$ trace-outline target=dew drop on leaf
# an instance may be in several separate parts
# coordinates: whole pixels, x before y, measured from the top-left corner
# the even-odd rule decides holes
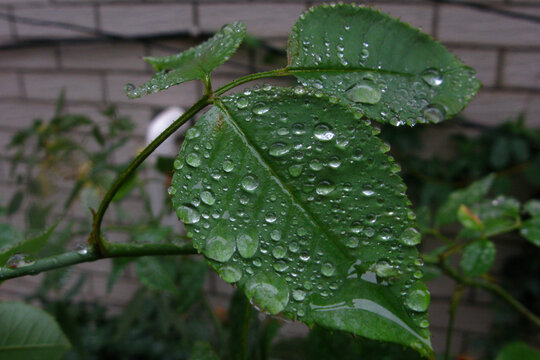
[[[293,299],[297,301],[302,301],[304,300],[306,296],[306,292],[304,290],[300,289],[295,289],[294,291],[293,289],[292,295]]]
[[[253,113],[257,115],[262,115],[268,112],[269,111],[269,107],[268,107],[263,103],[259,103],[253,107]]]
[[[12,256],[6,261],[5,266],[6,267],[11,269],[15,269],[31,265],[33,265],[36,261],[34,257],[30,255],[22,253],[17,253]]]
[[[209,205],[213,205],[215,202],[215,198],[214,194],[210,191],[206,190],[208,191],[202,191],[200,195],[201,201],[206,204]]]
[[[377,86],[371,81],[365,80],[358,83],[346,91],[345,96],[350,100],[358,103],[375,104],[379,102],[381,98],[381,93]]]
[[[424,81],[431,86],[440,86],[443,82],[443,78],[441,73],[437,70],[433,68],[428,68],[421,73],[421,76]]]
[[[315,126],[314,131],[314,136],[318,139],[322,141],[329,141],[334,138],[335,134],[332,131],[329,125],[321,123]]]
[[[423,312],[427,311],[429,304],[430,300],[430,296],[429,292],[425,286],[421,282],[416,282],[407,292],[405,299],[405,305],[411,310],[417,312]]]
[[[421,235],[416,229],[412,228],[406,228],[402,233],[400,237],[400,241],[404,244],[406,245],[413,246],[419,244],[421,240]]]
[[[271,145],[269,149],[269,154],[273,156],[278,157],[282,156],[286,154],[290,151],[290,147],[287,145],[283,143],[278,142]]]
[[[246,258],[250,258],[254,256],[257,251],[259,243],[258,239],[251,236],[247,234],[239,234],[236,239],[236,246],[238,251],[242,257]]]
[[[290,175],[293,177],[299,177],[302,172],[302,168],[304,167],[300,164],[294,164],[296,165],[291,165],[288,170]]]
[[[257,179],[255,176],[251,175],[247,175],[242,179],[241,184],[244,190],[249,191],[247,192],[252,192],[256,190],[259,184]]]
[[[186,163],[191,166],[194,167],[199,167],[201,163],[201,160],[198,154],[194,153],[189,153],[186,157]]]
[[[441,106],[440,106],[436,104],[431,104],[429,105],[423,109],[422,113],[426,120],[427,120],[433,123],[439,123],[443,121],[445,117],[445,113]]]
[[[233,266],[224,266],[220,268],[221,276],[224,280],[230,283],[234,283],[239,281],[242,277],[242,271]]]
[[[271,314],[276,314],[284,310],[289,301],[289,290],[286,281],[274,274],[269,272],[267,273],[258,273],[247,281],[245,291],[247,296],[257,304],[265,311]]]
[[[283,246],[281,245],[277,245],[279,246],[274,247],[272,251],[272,253],[273,257],[277,259],[281,259],[285,257],[287,253],[287,249]]]
[[[334,191],[335,189],[335,185],[331,183],[331,182],[327,180],[323,180],[318,184],[316,188],[316,192],[318,195],[322,195],[324,196],[328,195]]]
[[[205,255],[209,258],[215,260],[219,262],[226,262],[231,258],[234,253],[236,246],[234,240],[228,237],[223,237],[219,235],[214,235],[209,237],[206,241],[205,248]]]
[[[188,205],[180,205],[176,210],[178,216],[180,220],[181,220],[186,224],[194,224],[199,222],[200,218],[200,214],[197,210],[192,207]]]
[[[335,274],[335,270],[336,270],[333,264],[329,263],[324,263],[321,267],[321,272],[324,276],[329,277],[333,276]]]

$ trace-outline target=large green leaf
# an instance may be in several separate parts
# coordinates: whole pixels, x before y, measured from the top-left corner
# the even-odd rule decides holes
[[[190,358],[190,360],[218,360],[218,358],[214,351],[213,351],[212,347],[209,343],[205,342],[197,342],[194,346],[191,353]]]
[[[16,244],[0,252],[0,267],[5,265],[8,260],[15,255],[19,256],[21,257],[19,263],[25,264],[25,260],[24,256],[28,255],[32,255],[36,253],[44,247],[53,232],[56,227],[56,224],[39,235]],[[16,267],[17,262],[16,260],[13,264],[14,267]]]
[[[199,119],[195,127],[188,132],[175,166],[171,191],[174,207],[198,250],[204,254],[211,265],[226,281],[237,284],[259,307],[272,314],[281,313],[309,324],[318,323],[333,329],[340,329],[374,339],[395,342],[414,347],[424,354],[431,352],[426,314],[430,295],[421,280],[422,272],[415,245],[420,242],[420,234],[414,227],[414,216],[404,192],[406,188],[396,172],[400,169],[386,153],[390,148],[373,135],[378,132],[367,122],[358,120],[358,114],[323,98],[287,89],[264,89],[215,101],[217,105]]]
[[[198,79],[206,81],[210,73],[216,68],[228,60],[236,51],[242,42],[245,36],[245,25],[240,22],[236,22],[225,26],[211,38],[202,44],[178,54],[164,57],[146,57],[145,59],[157,72],[148,82],[137,88],[130,84],[126,85],[126,93],[131,98],[137,98],[152,93],[154,93],[185,82]]]
[[[40,360],[44,359],[51,360],[61,359],[64,354],[71,346],[69,342],[54,319],[48,314],[43,311],[28,305],[21,303],[0,303],[0,351],[0,358],[8,360]]]
[[[490,240],[478,240],[473,242],[465,247],[462,259],[460,264],[463,271],[466,275],[473,276],[478,276],[484,274],[492,267],[496,253],[495,245]]]
[[[504,347],[499,353],[496,358],[496,360],[516,360],[520,359],[535,360],[540,360],[540,351],[536,349],[531,347],[523,342],[517,341],[509,344]]]
[[[351,4],[323,5],[312,8],[302,16],[291,32],[288,46],[289,68],[304,85],[330,95],[335,95],[346,104],[363,111],[369,118],[394,125],[439,122],[456,114],[462,110],[479,88],[480,84],[474,77],[474,71],[466,66],[430,36],[376,10]]]
[[[535,245],[540,247],[540,216],[537,216],[523,222],[520,232],[528,241]]]

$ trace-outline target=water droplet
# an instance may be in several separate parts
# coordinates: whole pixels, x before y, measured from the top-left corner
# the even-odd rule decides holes
[[[233,162],[229,160],[225,160],[222,165],[222,169],[226,172],[228,173],[232,171],[234,168],[234,164]]]
[[[200,133],[198,129],[193,127],[191,128],[189,128],[186,132],[185,138],[189,140],[196,138],[200,136]]]
[[[335,185],[331,183],[331,182],[327,180],[323,180],[318,184],[316,188],[316,192],[317,194],[325,196],[330,194],[331,193],[335,190]]]
[[[290,147],[286,144],[277,142],[271,145],[269,149],[269,154],[273,156],[278,157],[282,156],[286,154],[290,151]]]
[[[353,236],[354,237],[350,237],[345,240],[345,245],[350,248],[355,248],[357,247],[359,243],[359,239],[358,238]]]
[[[78,254],[83,255],[84,255],[88,254],[89,248],[87,245],[83,244],[77,244],[76,246],[76,250]]]
[[[236,267],[230,266],[222,266],[219,271],[222,278],[226,281],[230,283],[234,283],[239,281],[242,277],[242,273],[241,270],[237,269]]]
[[[265,216],[265,221],[269,223],[274,223],[277,219],[276,214],[272,212],[268,212]]]
[[[295,164],[297,165],[291,165],[288,170],[291,176],[294,177],[298,177],[302,173],[303,165],[299,164]]]
[[[429,121],[433,123],[439,123],[443,121],[445,117],[445,112],[443,108],[439,105],[435,104],[431,104],[429,105],[423,109],[422,113],[425,118]]]
[[[241,182],[241,186],[244,187],[242,188],[249,192],[253,192],[257,188],[259,184],[257,179],[255,176],[251,175],[248,175],[244,177]]]
[[[272,240],[277,241],[281,240],[281,234],[280,230],[276,230],[278,229],[271,231],[270,236]]]
[[[282,272],[286,271],[289,267],[289,266],[285,261],[281,260],[277,261],[273,264],[274,271],[275,270],[278,272]]]
[[[304,290],[300,289],[296,289],[292,291],[292,296],[294,300],[298,301],[302,301],[304,300],[306,296],[306,292]]]
[[[374,273],[375,271],[376,275],[382,278],[386,278],[391,277],[397,275],[398,272],[396,268],[387,260],[382,259],[384,260],[380,260],[375,264],[374,269]]]
[[[423,319],[419,321],[418,325],[422,328],[428,328],[430,324],[430,323],[428,319]]]
[[[405,304],[410,310],[418,312],[424,312],[428,310],[430,300],[430,296],[429,292],[425,286],[425,285],[420,282],[416,282],[416,283],[412,285],[410,289],[408,289],[407,294],[405,298]]]
[[[346,91],[345,96],[350,100],[354,102],[364,103],[371,104],[375,104],[379,102],[381,98],[381,92],[374,83],[370,81],[365,80],[360,82]]]
[[[404,244],[406,245],[413,246],[419,244],[421,240],[421,235],[416,229],[411,227],[403,231],[400,237],[400,241]]]
[[[206,204],[209,205],[213,205],[215,202],[215,197],[211,191],[202,191],[200,195],[201,201]]]
[[[331,157],[328,163],[328,164],[331,168],[336,169],[341,165],[341,161],[338,157],[334,156],[335,157]]]
[[[274,247],[272,251],[272,255],[277,259],[281,259],[285,257],[287,253],[287,249],[283,246],[279,245],[275,247]]]
[[[424,81],[431,86],[440,86],[443,82],[443,78],[441,73],[437,70],[433,68],[428,68],[421,73],[421,76]]]
[[[350,227],[351,232],[352,232],[356,234],[360,233],[363,229],[362,222],[358,221],[353,221]]]
[[[268,112],[269,110],[269,108],[263,103],[259,103],[253,107],[253,113],[257,115],[262,115]]]
[[[247,234],[241,234],[236,237],[236,247],[241,256],[245,258],[250,258],[254,256],[257,251],[259,244],[258,237],[253,237]]]
[[[295,242],[293,242],[289,244],[289,250],[293,253],[297,253],[300,248],[299,244]]]
[[[180,205],[176,210],[176,212],[180,220],[184,222],[186,224],[194,224],[199,222],[200,218],[200,214],[197,210],[192,207],[188,205]]]
[[[34,264],[36,260],[35,259],[34,257],[27,254],[19,253],[12,255],[6,262],[4,266],[11,269],[15,269],[27,266]]]
[[[176,159],[173,164],[173,166],[176,170],[180,170],[183,166],[183,164],[181,160],[177,159]]]
[[[284,310],[289,301],[289,290],[286,281],[272,273],[268,272],[269,273],[260,273],[254,276],[247,281],[245,287],[245,291],[248,298],[252,299],[264,310],[274,315]]]
[[[335,274],[335,270],[336,270],[333,264],[329,263],[324,263],[321,267],[321,272],[324,276],[329,277],[333,276]]]
[[[168,195],[173,196],[175,195],[177,191],[175,187],[171,186],[169,186],[167,190]]]
[[[194,153],[189,153],[186,157],[186,163],[191,166],[194,167],[199,167],[201,163],[201,160],[198,154]]]
[[[314,127],[314,136],[318,139],[322,141],[328,141],[332,139],[335,135],[332,131],[330,126],[326,124],[322,123],[318,124]]]
[[[241,97],[237,100],[236,104],[239,109],[243,109],[247,107],[249,103],[247,99],[245,98]]]
[[[133,84],[129,83],[125,85],[124,90],[126,92],[133,92],[136,88],[137,87]]]
[[[234,239],[227,236],[225,238],[219,235],[215,235],[209,237],[206,241],[205,251],[204,252],[205,256],[211,259],[215,260],[219,262],[226,262],[231,258],[235,251],[236,245]]]

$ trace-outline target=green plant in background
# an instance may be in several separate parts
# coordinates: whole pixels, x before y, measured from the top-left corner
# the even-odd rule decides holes
[[[191,358],[264,359],[283,350],[282,358],[286,358],[287,341],[274,348],[270,346],[280,324],[272,318],[260,321],[243,295],[234,295],[226,328],[203,300],[202,311],[209,317],[198,339],[178,321],[167,321],[167,308],[175,315],[185,314],[201,291],[205,268],[202,262],[141,256],[203,253],[207,263],[225,280],[236,285],[257,307],[272,315],[280,314],[315,327],[306,341],[306,357],[323,359],[322,354],[344,354],[340,358],[380,355],[402,359],[432,356],[427,313],[430,296],[424,281],[423,262],[429,264],[430,276],[442,272],[456,280],[445,358],[449,358],[453,319],[463,287],[480,287],[498,296],[538,327],[540,319],[486,275],[495,257],[494,237],[516,230],[538,247],[539,202],[531,199],[524,204],[510,197],[487,198],[495,176],[488,176],[466,188],[452,193],[430,221],[428,208],[413,212],[400,173],[400,168],[388,154],[390,147],[378,137],[380,131],[371,121],[397,126],[440,122],[459,113],[479,88],[473,72],[427,35],[377,11],[352,5],[321,5],[303,15],[292,30],[288,47],[288,65],[284,68],[242,77],[214,91],[209,74],[236,51],[246,34],[243,23],[228,25],[202,45],[170,57],[145,58],[156,69],[156,76],[141,86],[126,85],[127,96],[138,97],[192,80],[201,79],[206,87],[203,97],[126,166],[109,168],[106,155],[116,148],[108,147],[100,157],[86,153],[91,164],[77,181],[65,209],[88,188],[108,189],[83,231],[89,229],[89,247],[34,260],[21,254],[36,252],[55,228],[25,242],[10,235],[0,256],[7,257],[6,267],[0,269],[0,281],[104,258],[116,258],[110,284],[129,261],[135,259],[136,273],[147,289],[131,300],[132,308],[110,327],[120,340],[128,336],[130,325],[141,330],[145,325],[132,317],[145,302],[147,291],[160,293],[144,315],[149,323],[162,316],[166,333],[182,340],[170,358],[186,358],[192,347]],[[169,191],[175,211],[186,226],[188,239],[176,236],[155,217],[147,223],[128,225],[129,242],[113,243],[104,237],[103,219],[108,206],[139,185],[134,173],[159,144],[207,105],[213,105],[186,134],[179,156],[173,163],[174,175]],[[295,76],[301,84],[289,89],[266,85],[230,95],[229,90],[250,81],[279,76]],[[0,352],[44,344],[39,337],[1,337]],[[419,256],[416,248],[423,235],[437,237],[442,243],[435,251]],[[329,333],[322,328],[347,332],[371,339],[400,344],[383,346],[352,338],[342,333]],[[89,120],[77,120],[76,126],[89,125],[96,141],[104,148],[106,139]],[[24,158],[24,138],[37,133],[40,145],[40,123],[15,142]],[[61,358],[68,342],[60,335],[50,342],[57,345],[54,358]],[[446,234],[447,225],[459,222],[463,229],[455,236]],[[516,158],[523,155],[527,146],[516,135]],[[535,351],[518,345],[504,350],[500,357],[516,351]],[[73,324],[77,314],[64,314],[62,325]],[[14,196],[8,207],[14,213],[21,200]],[[460,255],[460,269],[450,266],[451,258]],[[0,335],[11,333],[10,323],[2,323]],[[76,143],[66,147],[69,157],[78,151]],[[143,356],[159,356],[161,349],[155,349]],[[496,166],[508,165],[495,155]],[[324,342],[342,345],[334,350]],[[55,159],[61,159],[63,154],[55,149]],[[104,358],[104,348],[94,350]],[[212,331],[218,340],[207,338]],[[80,314],[92,314],[83,307]],[[140,185],[142,198],[148,197]],[[402,345],[417,351],[403,350]]]

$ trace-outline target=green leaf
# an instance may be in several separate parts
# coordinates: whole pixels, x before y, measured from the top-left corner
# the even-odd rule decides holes
[[[372,134],[378,132],[365,121],[358,121],[356,113],[322,98],[285,89],[264,87],[248,96],[239,95],[217,100],[215,107],[201,117],[184,142],[175,166],[172,187],[173,204],[196,248],[206,256],[208,262],[226,281],[237,284],[259,307],[272,314],[281,313],[309,324],[318,323],[330,328],[343,330],[374,339],[389,341],[411,346],[425,354],[432,352],[425,318],[430,296],[421,281],[422,272],[415,245],[420,242],[420,235],[414,227],[414,214],[405,193],[406,187],[396,173],[399,169],[386,153],[390,148]]]
[[[147,287],[156,291],[164,291],[172,293],[176,293],[177,290],[176,285],[176,279],[175,264],[173,260],[160,257],[140,257],[135,262],[135,267],[137,275],[141,282]]]
[[[6,213],[8,216],[13,214],[18,211],[21,205],[24,198],[24,193],[21,191],[17,191],[12,197],[7,206]]]
[[[439,43],[426,34],[376,10],[349,4],[325,5],[312,8],[302,16],[291,32],[288,46],[289,68],[304,85],[337,97],[344,103],[363,112],[371,119],[394,125],[439,122],[460,112],[480,87],[480,83],[475,79],[473,70],[467,67]]]
[[[478,216],[473,212],[465,205],[461,205],[458,210],[457,217],[461,224],[466,228],[474,230],[483,230],[484,226]]]
[[[465,247],[462,259],[460,265],[464,273],[469,276],[478,276],[487,272],[492,266],[495,258],[496,250],[493,242],[486,240],[479,240],[471,243]]]
[[[518,341],[509,344],[504,347],[499,353],[496,358],[496,360],[515,360],[519,359],[528,360],[540,360],[540,351],[536,349],[531,347],[523,342]]]
[[[537,216],[523,222],[520,232],[522,236],[526,238],[530,242],[535,245],[540,247],[540,216]]]
[[[0,253],[0,266],[4,266],[11,257],[16,254],[22,254],[27,255],[36,253],[44,247],[57,225],[54,225],[44,232],[37,236],[16,244],[12,246],[6,250]]]
[[[473,183],[467,188],[458,190],[451,193],[448,199],[438,210],[435,217],[435,224],[439,226],[451,223],[457,221],[457,211],[461,205],[472,206],[483,198],[489,190],[495,178],[495,175],[492,174],[480,180]]]
[[[513,198],[502,196],[500,196],[492,200],[484,201],[471,207],[473,213],[476,214],[482,223],[485,231],[486,236],[492,236],[515,229],[516,225],[519,220],[520,202]]]
[[[212,37],[202,44],[178,54],[164,57],[146,57],[145,59],[157,72],[150,81],[137,88],[130,84],[126,85],[126,93],[131,98],[136,98],[163,90],[175,85],[185,82],[198,79],[202,80],[206,83],[210,73],[216,68],[228,60],[236,51],[242,42],[245,36],[245,25],[240,22],[236,22],[230,25],[226,25]]]
[[[43,311],[28,305],[21,303],[0,303],[0,317],[2,320],[0,323],[0,358],[12,360],[58,360],[62,358],[64,354],[71,346],[69,342],[54,319],[48,314]]]
[[[210,344],[206,342],[197,342],[194,346],[191,353],[190,358],[190,360],[219,360],[217,356],[213,350]]]
[[[533,216],[539,216],[540,214],[540,200],[534,199],[532,199],[525,203],[524,207],[525,211],[526,211]]]
[[[511,152],[510,151],[510,144],[509,140],[505,137],[498,137],[492,146],[489,160],[491,165],[495,168],[498,169],[504,168],[510,161]]]

